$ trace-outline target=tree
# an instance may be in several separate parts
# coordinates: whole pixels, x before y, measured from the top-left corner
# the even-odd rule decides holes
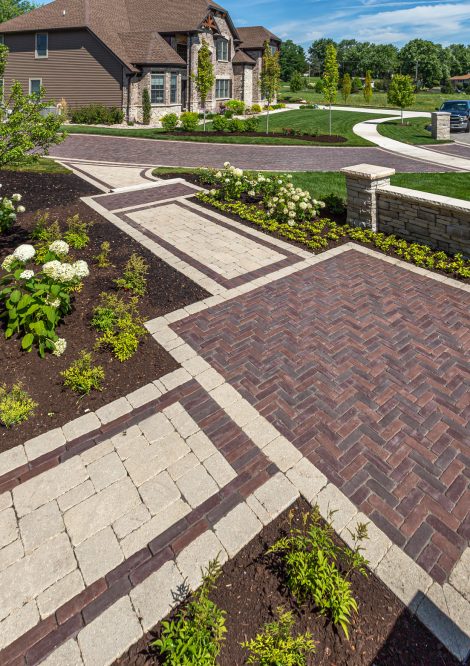
[[[195,86],[203,108],[204,118],[204,131],[206,131],[206,104],[208,95],[211,91],[215,83],[215,75],[212,57],[212,53],[206,40],[203,38],[198,54],[197,72],[193,75]]]
[[[279,51],[272,49],[269,41],[265,40],[260,81],[261,94],[267,100],[267,114],[266,133],[269,134],[269,119],[270,107],[272,103],[276,98],[280,88],[280,72]]]
[[[304,77],[298,72],[294,72],[290,80],[290,91],[294,93],[299,92],[303,89],[304,85]]]
[[[403,125],[403,110],[414,103],[415,98],[413,81],[409,75],[396,74],[391,81],[387,96],[388,101],[390,104],[398,106],[401,110],[401,122]]]
[[[329,133],[332,134],[332,112],[331,105],[335,102],[337,94],[339,77],[339,72],[336,49],[333,44],[329,44],[326,49],[324,74],[322,79],[323,83],[323,94],[325,103],[329,105]]]
[[[362,88],[362,83],[359,77],[355,76],[352,80],[352,93],[355,94],[359,92]]]
[[[414,80],[417,88],[421,87],[430,88],[439,84],[444,74],[443,68],[445,65],[445,53],[441,45],[427,40],[415,39],[409,42],[401,49],[400,54],[401,69],[402,73],[410,75]]]
[[[363,91],[364,99],[368,105],[371,101],[373,94],[372,80],[372,76],[370,71],[369,69],[366,73]]]
[[[342,96],[345,103],[347,102],[349,97],[351,93],[352,85],[351,77],[349,73],[345,73],[343,77],[341,86]]]
[[[321,76],[324,73],[325,65],[326,50],[329,45],[337,46],[333,39],[329,38],[323,38],[315,41],[312,44],[309,48],[309,60],[312,70],[312,74],[317,74]]]
[[[149,125],[151,120],[151,100],[149,91],[147,87],[145,87],[142,92],[142,121],[144,125]]]
[[[0,0],[0,23],[4,22],[32,10],[36,8],[36,5],[28,0]]]
[[[452,44],[445,49],[446,62],[449,70],[450,76],[461,75],[466,73],[470,73],[470,45],[458,44]]]
[[[4,92],[3,98],[0,98],[0,116],[3,120],[0,124],[0,165],[30,162],[36,161],[40,156],[48,153],[50,147],[63,141],[66,135],[61,129],[63,117],[52,114],[43,115],[45,109],[50,106],[50,102],[44,101],[45,91],[42,87],[40,94],[24,94],[22,87],[18,81],[14,81],[8,95]],[[7,60],[8,49],[0,44],[0,79],[3,79]]]
[[[303,75],[307,71],[308,67],[304,50],[302,46],[296,44],[291,40],[287,40],[281,44],[280,55],[281,77],[282,81],[290,81],[296,71]]]

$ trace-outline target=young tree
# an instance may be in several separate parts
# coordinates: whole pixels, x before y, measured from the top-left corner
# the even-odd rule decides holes
[[[335,102],[337,94],[339,77],[339,72],[336,49],[333,44],[328,44],[326,49],[325,62],[325,67],[322,82],[323,80],[323,95],[325,103],[329,105],[329,133],[332,134],[332,110],[331,105]]]
[[[206,106],[207,98],[215,83],[215,75],[212,57],[212,53],[206,40],[203,37],[201,46],[198,53],[197,71],[193,76],[195,86],[203,108],[204,118],[204,131],[206,131]]]
[[[290,91],[294,93],[300,92],[303,88],[305,83],[304,78],[299,72],[294,72],[290,80]]]
[[[396,74],[391,81],[387,96],[388,102],[399,107],[401,110],[401,123],[403,124],[403,109],[413,104],[415,99],[413,80],[408,75]]]
[[[363,91],[364,100],[368,104],[370,103],[373,95],[372,79],[372,75],[369,69],[366,73]]]
[[[4,22],[32,10],[36,8],[36,5],[28,0],[0,0],[0,23]]]
[[[341,87],[342,94],[344,102],[347,103],[349,97],[351,93],[352,88],[352,84],[351,77],[349,73],[345,73],[343,77]]]
[[[151,100],[149,91],[147,87],[145,87],[142,92],[142,121],[144,125],[149,125],[151,120]]]
[[[296,44],[291,40],[287,40],[281,44],[280,55],[281,79],[286,82],[290,81],[295,72],[305,73],[308,68],[305,55],[305,52],[302,46]]]
[[[358,78],[357,76],[352,79],[352,93],[354,94],[359,92],[362,88],[362,83],[359,77]]]
[[[260,79],[261,94],[267,100],[267,114],[266,133],[269,134],[269,107],[276,98],[280,88],[280,71],[279,52],[272,50],[269,41],[265,41],[262,62],[262,69]]]
[[[43,110],[50,106],[50,102],[42,101],[46,90],[42,89],[40,95],[35,94],[25,95],[19,81],[14,81],[8,95],[3,90],[4,94],[0,101],[0,128],[0,165],[29,162],[35,161],[42,155],[47,154],[50,147],[63,141],[66,135],[61,131],[62,117],[52,114],[42,115]],[[0,44],[0,79],[3,79],[7,58],[8,49]]]

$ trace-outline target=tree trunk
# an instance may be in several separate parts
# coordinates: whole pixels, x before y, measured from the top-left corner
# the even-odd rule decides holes
[[[331,137],[332,131],[332,107],[330,102],[329,109],[329,133]]]
[[[206,103],[204,103],[203,110],[204,117],[203,118],[203,124],[204,132],[206,132]]]
[[[401,109],[401,123],[403,126],[404,122],[403,111],[403,106]]]
[[[270,104],[268,101],[267,117],[266,130],[266,134],[269,134],[269,117],[270,111],[269,106],[270,108]]]

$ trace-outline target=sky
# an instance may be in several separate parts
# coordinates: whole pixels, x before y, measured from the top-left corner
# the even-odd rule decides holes
[[[394,43],[399,46],[414,38],[424,38],[446,45],[452,43],[470,43],[470,0],[294,0],[218,0],[230,13],[235,24],[240,27],[247,25],[263,25],[283,39],[291,39],[296,43],[308,47],[313,40],[323,37],[331,37],[336,40],[355,38],[359,41],[371,41],[377,43]]]

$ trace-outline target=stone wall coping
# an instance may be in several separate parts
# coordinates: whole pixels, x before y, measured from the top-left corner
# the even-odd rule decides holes
[[[392,177],[396,173],[395,169],[364,163],[343,168],[339,171],[349,177],[359,178],[371,181]]]
[[[448,209],[462,213],[470,214],[470,201],[460,199],[402,187],[388,185],[379,187],[376,190],[377,195],[383,194],[390,195],[398,199],[404,199],[428,206],[432,206],[438,208],[444,207]]]
[[[434,111],[436,112],[431,112],[431,117],[436,116],[434,117],[443,116],[451,116],[451,114],[450,112],[440,111]]]

